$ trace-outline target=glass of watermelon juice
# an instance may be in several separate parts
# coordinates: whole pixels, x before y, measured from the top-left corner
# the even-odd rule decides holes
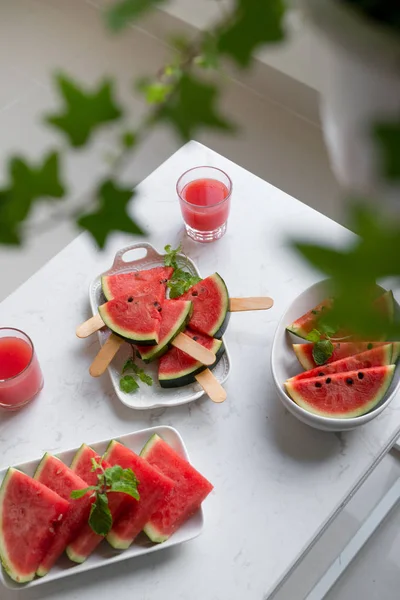
[[[43,377],[34,347],[30,338],[23,332],[14,328],[0,328],[0,407],[7,410],[17,410],[32,400],[43,387]]]
[[[226,231],[230,207],[232,190],[232,181],[224,171],[215,167],[199,166],[186,171],[178,180],[176,187],[187,234],[197,242],[211,242],[222,237]]]

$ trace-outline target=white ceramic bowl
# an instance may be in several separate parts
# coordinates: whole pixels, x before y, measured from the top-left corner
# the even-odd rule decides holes
[[[274,381],[280,399],[285,407],[302,422],[314,428],[330,432],[351,430],[370,421],[380,414],[389,404],[400,388],[400,368],[396,369],[393,380],[388,391],[380,403],[368,413],[362,416],[345,419],[323,417],[309,412],[299,406],[290,398],[285,389],[284,384],[286,380],[302,371],[302,367],[298,361],[292,348],[292,343],[301,343],[306,341],[286,331],[286,326],[327,297],[326,280],[317,283],[307,289],[293,301],[280,320],[274,338],[271,356],[271,364]]]

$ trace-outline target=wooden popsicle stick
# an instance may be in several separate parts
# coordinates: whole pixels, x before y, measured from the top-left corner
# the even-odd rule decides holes
[[[195,376],[196,379],[206,393],[214,403],[220,403],[224,402],[227,396],[226,392],[222,386],[210,370],[211,369],[206,369]]]
[[[92,363],[89,369],[89,372],[92,377],[98,377],[102,375],[105,371],[123,343],[125,341],[120,337],[112,333],[101,348]]]
[[[198,361],[205,365],[211,365],[215,362],[216,358],[215,354],[210,350],[206,348],[184,333],[180,333],[175,337],[171,343],[171,345],[179,349]]]
[[[77,327],[76,332],[77,338],[84,338],[88,337],[105,326],[105,325],[99,313],[90,318],[86,321]]]
[[[273,306],[274,302],[272,298],[268,297],[247,297],[243,298],[230,298],[230,306],[229,308],[230,312],[248,311],[263,310],[268,310]]]

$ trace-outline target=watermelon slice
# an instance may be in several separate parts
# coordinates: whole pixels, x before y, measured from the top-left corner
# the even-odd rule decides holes
[[[192,303],[189,301],[173,300],[165,300],[162,307],[162,317],[159,335],[159,343],[155,346],[137,346],[137,350],[142,360],[148,363],[164,354],[167,350],[169,345],[173,340],[185,327],[192,313]]]
[[[41,562],[37,570],[37,575],[42,576],[46,575],[62,553],[68,544],[75,536],[80,528],[87,522],[92,502],[91,496],[89,492],[80,499],[71,499],[71,491],[78,489],[82,489],[87,487],[87,483],[77,475],[68,467],[57,458],[47,453],[46,452],[35,473],[34,478],[69,502],[69,508],[60,526],[57,531],[57,534],[44,558]]]
[[[206,479],[159,436],[155,434],[148,441],[141,452],[141,456],[175,482],[175,487],[172,493],[154,513],[144,528],[145,532],[153,542],[164,542],[189,518],[197,511],[204,500],[213,489],[212,484]]]
[[[206,369],[207,367],[177,348],[173,347],[165,354],[161,358],[159,363],[158,376],[161,387],[166,388],[180,387],[195,382],[195,375]],[[222,356],[225,350],[222,340],[218,340],[187,329],[184,333],[216,354],[216,359],[214,364],[208,367],[210,369],[214,368]]]
[[[321,317],[322,317],[329,312],[333,305],[333,298],[327,298],[300,317],[290,325],[286,327],[287,330],[299,337],[306,339],[308,334],[314,329],[318,330]],[[374,306],[383,314],[387,316],[389,320],[393,320],[394,314],[394,306],[395,306],[393,294],[391,290],[389,290],[380,295],[374,302]],[[343,330],[335,332],[335,339],[351,337],[351,332]],[[386,336],[382,336],[384,340]]]
[[[104,538],[94,532],[87,522],[81,528],[76,536],[68,546],[66,550],[68,557],[74,562],[83,563],[101,542]],[[101,462],[104,468],[110,467],[109,463],[101,458],[94,450],[87,445],[83,444],[76,454],[71,464],[71,469],[85,481],[87,485],[95,485],[97,482],[97,471],[92,471],[92,457],[97,463]],[[114,523],[120,515],[123,509],[136,501],[125,494],[113,492],[108,494],[109,507]]]
[[[148,462],[120,443],[114,440],[110,444],[104,456],[111,465],[119,465],[123,468],[131,468],[139,481],[138,489],[140,496],[140,501],[134,501],[134,505],[125,510],[113,526],[106,540],[116,549],[127,549],[136,537],[144,527],[152,515],[163,504],[174,488],[174,482],[152,466]]]
[[[145,293],[154,293],[158,286],[162,287],[164,295],[165,296],[166,283],[172,275],[174,269],[171,267],[157,267],[150,269],[102,276],[101,280],[103,293],[107,300],[110,300],[120,296],[133,294],[137,293],[139,289]],[[149,285],[143,285],[144,283]]]
[[[180,296],[180,300],[189,300],[193,302],[193,313],[189,323],[190,328],[203,334],[213,337],[220,338],[226,330],[229,320],[230,315],[229,308],[229,294],[225,283],[218,273],[215,273],[195,285],[184,294]]]
[[[126,339],[132,343],[139,343],[143,345],[154,345],[158,343],[161,320],[161,316],[162,306],[159,298],[154,295],[136,296],[131,295],[119,297],[108,302],[99,307],[99,312],[105,324],[115,333]]]
[[[329,363],[301,373],[289,379],[288,381],[297,381],[314,377],[322,377],[335,373],[359,370],[373,367],[390,365],[392,357],[392,344],[386,344],[379,347],[373,348],[362,353],[347,357],[340,360]]]
[[[300,406],[308,411],[324,417],[345,418],[357,417],[366,413],[375,407],[383,398],[389,387],[394,375],[395,365],[390,365],[329,375],[328,377],[315,377],[296,381],[290,380],[285,383],[286,390],[290,397]]]
[[[327,359],[325,365],[347,357],[355,355],[390,343],[391,342],[366,342],[358,341],[356,342],[338,342],[334,343],[334,349],[331,357]],[[314,347],[314,343],[305,343],[303,344],[293,344],[293,349],[302,367],[307,370],[312,369],[318,366],[315,362],[312,352]],[[392,363],[396,362],[398,356],[400,344],[399,342],[392,342]]]
[[[0,491],[0,557],[4,568],[13,580],[20,583],[30,582],[34,577],[37,569],[53,541],[58,527],[69,508],[69,503],[44,485],[14,468],[9,468],[3,481]]]

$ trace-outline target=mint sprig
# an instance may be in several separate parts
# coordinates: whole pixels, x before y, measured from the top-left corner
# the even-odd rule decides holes
[[[334,348],[333,344],[329,337],[327,330],[328,326],[324,327],[323,335],[328,339],[321,339],[322,335],[320,331],[314,328],[306,337],[307,340],[314,343],[312,351],[312,355],[315,362],[318,366],[325,364],[330,357],[332,356]],[[331,326],[330,330],[335,331]]]
[[[115,465],[111,467],[105,468],[92,457],[92,472],[99,471],[97,485],[93,485],[86,488],[72,491],[70,495],[72,499],[78,499],[83,497],[87,492],[91,491],[94,498],[91,508],[88,522],[93,531],[99,535],[106,536],[111,529],[113,521],[109,506],[107,493],[115,492],[124,493],[138,500],[140,499],[138,488],[139,482],[134,473],[131,469],[123,469],[120,465]]]
[[[128,375],[123,375],[120,379],[120,388],[123,392],[128,393],[134,393],[139,389],[139,385],[137,381],[137,378],[142,382],[149,386],[152,386],[153,380],[151,376],[149,375],[134,362],[133,358],[129,358],[123,366],[122,370],[122,374],[128,372],[132,373]]]
[[[202,279],[197,276],[195,276],[179,267],[177,261],[177,255],[183,251],[180,243],[176,249],[172,249],[171,245],[166,245],[164,249],[166,253],[164,257],[164,262],[165,266],[173,267],[174,271],[172,276],[167,285],[170,291],[168,296],[172,299],[179,297],[189,290],[190,288]]]

